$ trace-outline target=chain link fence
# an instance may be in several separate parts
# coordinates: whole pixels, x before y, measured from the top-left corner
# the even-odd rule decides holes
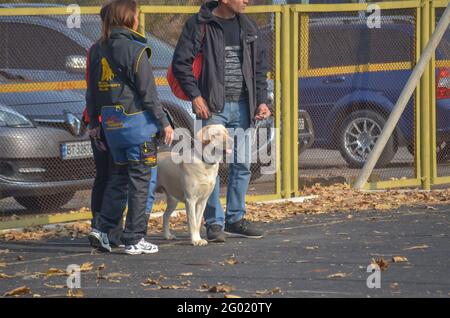
[[[287,197],[298,190],[296,181],[300,187],[316,184],[353,183],[372,149],[418,58],[420,45],[419,5],[403,6],[401,2],[382,10],[379,21],[370,18],[371,13],[349,9],[326,12],[304,11],[304,6],[293,6],[286,12],[282,6],[269,6],[273,1],[253,1],[247,13],[257,22],[263,44],[267,46],[269,63],[268,83],[275,108],[274,117],[260,128],[280,128],[281,132],[268,129],[266,138],[274,142],[266,151],[276,154],[270,168],[256,160],[252,166],[252,179],[249,189],[249,199]],[[82,15],[80,28],[68,28],[66,8],[72,1],[50,1],[33,7],[53,7],[59,14],[33,15],[14,14],[16,7],[27,6],[25,1],[0,1],[0,12],[9,8],[8,14],[0,14],[0,220],[8,220],[40,212],[69,212],[90,206],[90,192],[95,171],[91,146],[86,129],[80,120],[85,104],[84,64],[87,49],[99,38],[101,29],[98,8]],[[153,51],[152,61],[159,95],[167,114],[175,127],[187,127],[193,135],[193,116],[190,103],[181,101],[173,96],[165,78],[182,25],[203,1],[150,1],[138,1],[143,9],[141,20]],[[420,136],[420,97],[418,92],[410,101],[373,172],[370,181],[412,180],[419,185],[420,156],[416,146]],[[436,53],[436,177],[450,176],[447,152],[448,103],[449,35],[448,31]],[[222,165],[220,171],[224,195],[228,174],[227,165]],[[152,10],[155,5],[172,5],[171,12]],[[78,5],[99,6],[104,1],[77,1]],[[290,90],[291,104],[283,102],[284,92]],[[253,153],[265,146],[257,140],[253,146]],[[293,146],[294,153],[279,154],[280,147],[286,150]],[[156,209],[162,209],[162,199],[157,196]],[[436,13],[436,23],[444,9],[438,7]],[[288,72],[293,83],[283,83]],[[298,148],[291,145],[297,138],[298,133]],[[295,161],[299,167],[297,179]],[[286,32],[292,35],[284,38]]]
[[[13,9],[12,14],[0,16],[0,215],[0,220],[8,220],[41,212],[62,212],[77,211],[90,205],[91,188],[95,172],[91,143],[88,137],[86,128],[81,120],[85,102],[85,53],[101,34],[101,22],[98,14],[82,14],[80,28],[68,28],[66,14],[27,15],[15,14]],[[171,62],[174,48],[184,23],[193,12],[183,13],[184,7],[179,7],[179,13],[147,13],[140,19],[145,27],[149,45],[153,51],[152,62],[160,99],[167,114],[175,127],[189,128],[192,135],[194,118],[190,103],[179,100],[172,94],[165,78],[168,66]],[[279,25],[280,15],[270,11],[250,14],[257,22],[269,53],[270,75],[269,85],[274,101],[279,99],[279,94],[274,92],[276,68],[276,33],[275,26]],[[256,160],[251,166],[252,174],[248,195],[276,195],[279,190],[279,177],[276,167],[261,169],[262,164]],[[272,119],[263,123],[259,131],[267,131],[266,140],[260,139],[253,143],[253,154],[257,156],[257,150],[266,147],[269,153],[274,152],[276,135],[273,129],[276,120]],[[224,187],[228,178],[228,167],[224,163],[219,171]],[[148,4],[180,4],[182,1],[149,1]],[[3,9],[25,7],[22,3],[15,5],[3,5]],[[66,6],[59,2],[50,8],[66,10]],[[99,5],[102,1],[84,2],[78,4]],[[155,206],[161,208],[162,199],[158,195]],[[42,6],[33,3],[33,7],[49,7],[48,3]],[[187,4],[198,4],[203,1],[192,1]],[[141,1],[139,5],[146,5],[146,1]],[[223,186],[221,194],[226,194]],[[162,147],[162,152],[169,149]]]
[[[299,148],[300,185],[304,184],[345,182],[352,183],[363,166],[375,144],[389,115],[408,79],[416,60],[416,30],[417,18],[415,9],[404,10],[382,10],[379,21],[370,20],[368,12],[344,12],[300,13],[298,34],[299,40],[298,108],[308,114],[313,125],[314,143],[300,137],[299,142],[303,147]],[[416,177],[414,155],[416,100],[412,98],[399,123],[384,150],[369,181],[376,181]],[[304,128],[304,123],[299,120],[299,129]]]
[[[436,130],[436,156],[435,160],[437,165],[437,171],[435,171],[438,177],[446,177],[450,176],[450,118],[449,114],[450,104],[450,28],[448,28],[435,53],[435,77],[433,82],[435,87],[434,97],[436,104],[435,117],[434,121]],[[435,11],[435,26],[439,22],[445,8],[433,8]]]

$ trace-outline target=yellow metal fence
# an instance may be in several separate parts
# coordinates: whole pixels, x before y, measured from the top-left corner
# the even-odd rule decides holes
[[[313,165],[307,169],[304,165],[322,160],[326,161],[327,154],[337,157],[336,148],[325,153],[320,150],[309,149],[300,155],[299,146],[299,112],[302,88],[302,80],[316,79],[342,75],[411,70],[420,57],[420,52],[427,43],[436,23],[436,13],[446,7],[450,1],[407,0],[403,1],[382,2],[377,4],[383,13],[411,17],[414,35],[412,41],[410,59],[391,62],[374,62],[369,60],[364,63],[328,65],[322,67],[314,64],[315,53],[311,48],[316,40],[310,30],[323,21],[331,21],[337,25],[343,21],[339,19],[340,14],[348,15],[350,20],[367,11],[369,4],[322,4],[253,6],[248,7],[247,13],[262,21],[269,21],[272,32],[273,49],[271,77],[273,81],[276,136],[276,171],[268,191],[249,195],[247,201],[258,201],[291,197],[301,194],[301,180],[319,172],[325,174],[331,172],[333,168],[324,169]],[[404,175],[391,176],[389,171],[382,171],[378,177],[372,178],[366,185],[366,189],[379,189],[405,187],[421,187],[427,190],[433,185],[450,183],[450,174],[445,176],[445,169],[439,174],[436,151],[436,86],[435,67],[449,67],[448,61],[433,59],[418,88],[412,102],[414,116],[409,123],[409,129],[413,130],[411,155],[406,163],[398,162],[399,167],[404,167]],[[22,92],[49,91],[84,90],[86,86],[85,81],[56,81],[4,84],[0,83],[0,94]],[[140,19],[141,31],[147,31],[155,16],[186,16],[197,12],[199,7],[173,6],[141,6],[140,11]],[[0,229],[71,221],[90,218],[90,213],[80,212],[55,216],[45,215],[35,218],[0,222]],[[65,16],[69,14],[65,8],[1,8],[0,17],[25,16]],[[81,15],[98,15],[100,7],[81,7]],[[346,177],[345,182],[351,181],[358,169],[345,171]],[[168,85],[164,77],[157,77],[157,85]],[[331,163],[329,167],[340,167],[340,163]],[[338,117],[335,121],[345,121],[344,117]]]

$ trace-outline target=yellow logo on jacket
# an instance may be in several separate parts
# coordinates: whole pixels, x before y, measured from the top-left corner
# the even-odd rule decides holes
[[[102,75],[101,80],[102,82],[107,81],[111,81],[115,76],[107,60],[103,57],[101,60],[102,68]]]

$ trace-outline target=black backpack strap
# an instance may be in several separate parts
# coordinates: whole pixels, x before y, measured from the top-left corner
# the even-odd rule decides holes
[[[115,62],[110,53],[109,48],[105,47],[105,45],[100,45],[100,48],[103,56],[105,57],[109,64],[113,72],[118,76],[121,81],[132,89],[136,91],[135,86],[128,77],[125,73],[122,68],[118,67],[118,66]]]

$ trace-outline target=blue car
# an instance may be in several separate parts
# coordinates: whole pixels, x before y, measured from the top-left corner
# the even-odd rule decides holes
[[[369,28],[365,17],[355,14],[346,16],[325,14],[311,14],[308,22],[309,40],[301,42],[301,58],[298,83],[299,109],[307,112],[310,116],[314,133],[314,141],[311,147],[338,150],[351,167],[362,167],[375,144],[389,115],[398,99],[411,73],[415,56],[415,31],[413,17],[404,14],[382,15],[381,28]],[[436,71],[437,95],[437,132],[438,160],[447,160],[450,153],[450,85],[449,64],[438,62]],[[380,168],[389,164],[400,147],[407,147],[410,152],[414,154],[414,98],[412,98],[387,144],[376,166]],[[448,32],[436,52],[436,60],[450,60],[449,41],[450,37]]]

